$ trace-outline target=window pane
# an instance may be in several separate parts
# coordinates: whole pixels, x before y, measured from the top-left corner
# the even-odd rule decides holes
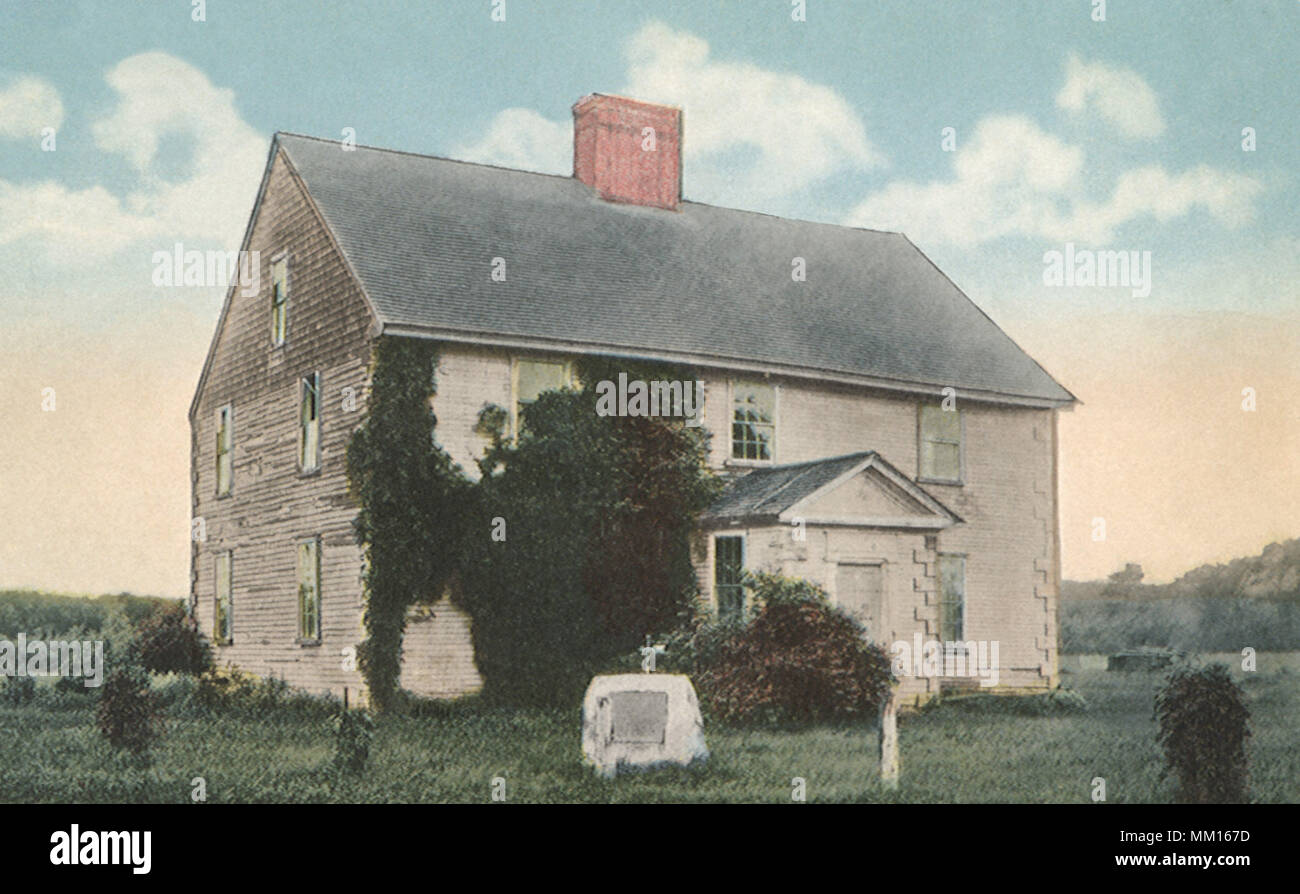
[[[923,442],[921,446],[922,453],[921,472],[922,477],[950,480],[957,480],[960,476],[960,449],[959,445],[934,442]]]
[[[217,493],[224,494],[229,492],[231,482],[232,462],[231,450],[233,443],[233,431],[231,423],[231,412],[229,407],[224,407],[218,410],[216,439]]]
[[[941,406],[925,405],[921,409],[923,432],[923,438],[934,440],[959,441],[961,432],[960,411],[955,409],[951,410],[944,410]]]
[[[302,383],[302,396],[300,410],[301,425],[300,446],[300,467],[306,471],[317,467],[319,435],[319,382],[317,374],[304,379]]]
[[[961,556],[939,556],[940,613],[940,638],[946,642],[963,640],[964,636],[964,604],[965,598],[964,585],[965,558]]]
[[[743,538],[734,536],[715,537],[715,593],[718,603],[719,616],[723,619],[737,618],[744,612],[744,590],[740,584],[743,574]]]
[[[562,362],[527,360],[519,360],[517,369],[518,379],[516,400],[520,403],[529,403],[535,400],[542,392],[561,389],[567,385],[566,365]]]
[[[298,591],[300,620],[299,629],[300,637],[304,639],[316,639],[319,635],[319,567],[317,542],[310,541],[299,545],[298,554]]]
[[[215,593],[214,636],[218,642],[228,642],[231,637],[231,615],[230,611],[232,591],[231,568],[231,555],[227,552],[217,556],[215,563]]]
[[[962,428],[960,410],[944,410],[941,406],[923,405],[920,410],[920,476],[957,481],[961,476],[961,440]]]
[[[775,428],[775,387],[750,383],[733,383],[733,394],[732,457],[737,459],[758,460],[771,460],[774,450]]]
[[[285,336],[285,328],[287,297],[287,259],[282,259],[272,263],[271,270],[272,286],[272,323],[273,343],[278,344],[283,343]]]

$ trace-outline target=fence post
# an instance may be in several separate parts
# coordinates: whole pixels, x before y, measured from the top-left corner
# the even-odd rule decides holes
[[[879,768],[880,778],[884,786],[889,789],[897,789],[900,775],[900,759],[897,729],[897,688],[891,686],[889,693],[881,705],[879,715]]]

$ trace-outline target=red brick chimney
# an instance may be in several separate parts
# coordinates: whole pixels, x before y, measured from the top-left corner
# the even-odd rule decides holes
[[[646,103],[618,96],[590,94],[574,104],[574,177],[597,190],[605,200],[670,209],[675,209],[681,199],[681,109]]]

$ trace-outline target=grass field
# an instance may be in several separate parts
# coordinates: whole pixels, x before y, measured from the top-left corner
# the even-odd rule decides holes
[[[173,716],[151,767],[142,768],[108,746],[93,728],[93,700],[43,690],[35,702],[21,707],[1,705],[0,802],[189,802],[195,776],[204,778],[208,802],[489,802],[493,777],[503,778],[509,802],[790,802],[793,777],[804,778],[809,802],[1088,802],[1094,777],[1104,777],[1108,802],[1169,802],[1173,785],[1161,778],[1151,701],[1161,676],[1081,671],[1066,679],[1090,704],[1085,714],[1019,715],[1014,700],[951,702],[905,717],[899,723],[904,777],[898,792],[885,792],[871,778],[872,739],[861,730],[834,728],[762,733],[712,726],[705,731],[713,756],[705,768],[597,780],[580,762],[578,711],[498,711],[467,702],[421,716],[389,717],[379,724],[368,769],[360,777],[335,780],[328,769],[333,745],[329,719],[322,710],[287,707],[260,714]],[[1241,677],[1252,711],[1251,768],[1255,801],[1300,803],[1300,674],[1284,669]]]

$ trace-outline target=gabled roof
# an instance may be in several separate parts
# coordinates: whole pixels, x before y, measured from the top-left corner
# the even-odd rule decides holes
[[[619,355],[823,378],[931,394],[950,386],[965,396],[1054,407],[1074,400],[901,234],[806,222],[688,202],[673,211],[606,202],[574,178],[532,173],[366,147],[344,151],[339,142],[279,133],[275,142],[300,176],[386,332],[493,344]],[[795,282],[790,274],[794,257],[805,259],[807,281]],[[506,281],[491,278],[494,257],[505,261]]]
[[[759,524],[788,523],[802,517],[807,523],[884,527],[944,528],[963,520],[922,487],[899,471],[875,451],[863,452],[795,464],[758,468],[733,481],[702,515],[700,521],[704,527],[713,528],[742,523]],[[868,476],[883,491],[882,496],[900,506],[899,512],[886,514],[867,512],[818,514],[818,503],[858,476]]]

